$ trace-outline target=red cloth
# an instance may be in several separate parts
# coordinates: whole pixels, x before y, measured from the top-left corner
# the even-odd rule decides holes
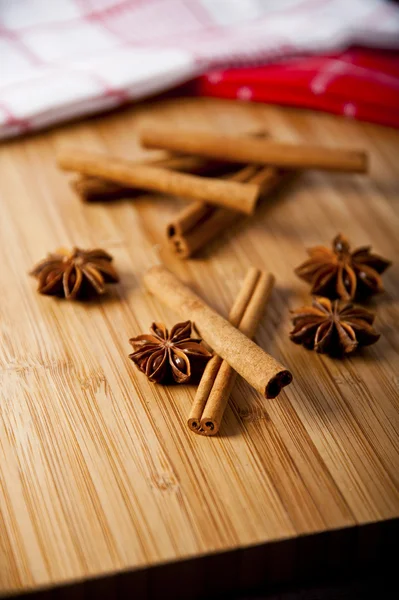
[[[196,91],[201,95],[238,99],[316,109],[399,128],[399,53],[372,49],[354,48],[340,53],[302,56],[298,56],[262,66],[213,71],[197,80]]]

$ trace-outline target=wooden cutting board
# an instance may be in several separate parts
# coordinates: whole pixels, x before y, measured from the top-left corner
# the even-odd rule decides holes
[[[0,590],[17,592],[102,575],[257,545],[395,519],[399,514],[399,338],[397,326],[399,319],[399,176],[397,167],[399,133],[394,130],[320,114],[212,100],[174,99],[136,106],[125,111],[3,144],[0,150],[1,247],[0,352]],[[143,155],[135,135],[140,124],[163,123],[236,133],[265,127],[277,139],[368,150],[371,158],[370,177],[306,172],[279,194],[263,203],[253,218],[245,218],[196,258],[182,263],[169,252],[165,242],[165,224],[185,203],[175,199],[143,195],[134,200],[85,206],[70,189],[67,175],[56,168],[55,150],[71,145],[133,158]],[[294,382],[276,400],[266,401],[240,380],[233,391],[220,436],[211,439],[193,435],[185,425],[195,390],[194,386],[164,387],[150,384],[128,359],[130,337],[147,330],[154,318],[172,326],[179,319],[143,291],[140,278],[147,268],[161,261],[192,286],[214,308],[226,315],[250,264],[275,273],[277,285],[255,340],[294,372]],[[308,351],[289,342],[289,310],[308,301],[308,288],[292,271],[305,257],[305,247],[328,242],[339,232],[346,233],[355,245],[371,244],[376,251],[396,263],[384,276],[386,293],[370,304],[378,311],[376,326],[382,335],[378,344],[340,362]],[[38,295],[27,271],[50,250],[69,246],[104,247],[114,256],[122,281],[99,302],[73,303]]]

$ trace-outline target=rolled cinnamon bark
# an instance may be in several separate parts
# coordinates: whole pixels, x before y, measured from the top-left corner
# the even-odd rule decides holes
[[[191,230],[185,234],[181,235],[177,234],[168,239],[175,253],[181,258],[188,258],[194,254],[221,232],[227,230],[238,220],[240,215],[236,211],[232,211],[225,209],[217,209],[216,211],[208,212],[207,217]],[[171,232],[170,225],[168,231]]]
[[[225,231],[242,216],[236,211],[211,206],[201,202],[196,202],[183,209],[167,226],[167,237],[174,252],[181,258],[189,258],[221,232]],[[259,186],[259,195],[261,196],[270,192],[280,183],[283,177],[288,177],[272,167],[255,168],[253,172],[242,170],[235,175],[244,175],[248,177],[248,182]]]
[[[184,207],[180,213],[174,217],[174,219],[167,224],[167,237],[171,238],[176,235],[181,236],[199,224],[203,220],[208,218],[215,209],[213,206],[200,201],[195,201]]]
[[[226,407],[237,376],[236,371],[225,361],[223,361],[217,374],[207,400],[205,404],[202,416],[200,420],[200,429],[206,435],[215,435],[219,430]],[[242,317],[239,324],[239,330],[250,338],[254,336],[259,323],[262,317],[274,284],[274,278],[272,274],[261,273],[259,276],[252,294],[246,306]]]
[[[368,169],[367,155],[364,151],[329,148],[299,144],[295,145],[276,141],[246,138],[210,132],[179,130],[163,127],[151,127],[141,131],[140,138],[142,145],[147,148],[159,148],[211,158],[237,162],[265,164],[292,169],[316,169],[365,173]]]
[[[167,226],[167,236],[172,237],[175,235],[182,235],[210,217],[217,210],[224,210],[200,201],[191,203],[180,212],[173,221],[169,222]],[[255,177],[259,170],[258,166],[252,165],[247,165],[234,172],[225,176],[232,181],[243,182],[251,182],[251,178]],[[256,185],[260,185],[258,177],[254,182]],[[258,190],[261,191],[261,186]]]
[[[130,198],[137,194],[137,189],[96,177],[82,175],[77,179],[71,181],[71,187],[84,202],[100,202],[113,200],[123,198]],[[163,158],[152,158],[145,161],[139,161],[134,164],[145,164],[174,170],[199,174],[205,174],[217,173],[226,167],[226,163],[205,159],[200,157],[188,156],[172,156]]]
[[[109,201],[125,197],[131,197],[137,190],[96,177],[82,176],[76,179],[75,179],[70,182],[71,187],[84,202],[98,202]]]
[[[169,155],[162,157],[152,157],[142,160],[135,161],[135,164],[145,164],[195,174],[217,175],[222,176],[234,173],[234,164],[221,161],[211,160],[196,156],[178,155]],[[82,175],[77,179],[71,181],[71,187],[84,201],[89,202],[105,201],[128,197],[132,197],[138,192],[133,188],[129,187],[96,177]],[[265,137],[266,133],[262,130],[247,135],[260,138]],[[186,206],[191,212],[191,207],[200,204],[208,209],[209,206],[204,203],[196,202]],[[240,181],[244,181],[249,178],[242,178],[232,177],[233,180]],[[195,219],[198,220],[198,205],[195,212]]]
[[[97,177],[117,183],[127,187],[135,187],[170,194],[174,194],[189,199],[205,200],[209,203],[219,205],[245,213],[250,214],[254,211],[259,192],[259,186],[250,184],[190,175],[158,167],[141,164],[83,151],[77,150],[64,150],[58,154],[58,164],[62,169],[75,171],[85,175]]]
[[[223,361],[220,356],[214,355],[208,362],[198,386],[188,420],[188,425],[191,430],[197,432],[200,428],[200,424],[203,413],[216,378]],[[248,271],[240,291],[235,300],[229,314],[229,321],[233,326],[237,327],[244,315],[254,291],[260,275],[260,270],[252,267]],[[209,425],[206,430],[210,430]]]
[[[292,375],[288,370],[222,317],[214,311],[175,276],[164,267],[156,266],[149,270],[144,277],[144,282],[148,290],[167,306],[179,313],[182,319],[192,320],[204,340],[213,348],[214,352],[225,360],[253,387],[268,398],[273,398],[278,395],[282,388],[292,382]]]

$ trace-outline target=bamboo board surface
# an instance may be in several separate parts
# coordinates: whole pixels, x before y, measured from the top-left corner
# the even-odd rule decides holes
[[[4,144],[0,150],[0,238],[1,242],[0,359],[0,591],[16,591],[184,558],[393,518],[399,515],[399,398],[398,175],[399,132],[320,114],[208,100],[174,100],[140,105],[112,115],[72,125]],[[55,150],[72,145],[127,157],[141,156],[135,132],[138,125],[166,121],[177,126],[239,133],[264,126],[276,139],[367,149],[371,158],[371,177],[308,172],[276,197],[263,203],[254,217],[245,219],[193,260],[183,262],[173,257],[165,244],[164,231],[167,220],[185,204],[181,201],[147,195],[114,204],[83,205],[70,189],[67,176],[55,167]],[[274,273],[278,281],[256,341],[293,371],[295,380],[276,400],[266,401],[240,380],[234,390],[220,436],[206,439],[188,432],[186,421],[195,390],[191,386],[165,387],[150,384],[128,359],[130,337],[146,331],[154,318],[172,326],[179,319],[143,291],[140,278],[147,268],[161,261],[188,283],[213,307],[226,315],[250,263]],[[376,252],[397,262],[384,276],[386,293],[371,305],[379,308],[375,327],[383,334],[378,344],[342,362],[306,351],[289,341],[289,310],[308,300],[308,286],[296,278],[292,270],[305,258],[305,247],[328,242],[341,230],[357,245],[371,243]],[[122,280],[100,303],[70,303],[36,294],[34,281],[25,274],[35,262],[57,247],[75,245],[85,248],[102,246],[113,255]]]

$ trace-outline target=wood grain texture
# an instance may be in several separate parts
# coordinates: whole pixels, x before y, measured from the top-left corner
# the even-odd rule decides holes
[[[144,104],[122,112],[4,144],[0,150],[0,192],[1,286],[0,315],[0,591],[17,591],[209,553],[390,519],[399,515],[399,379],[398,204],[399,178],[397,170],[399,132],[325,115],[219,101],[186,99]],[[134,159],[145,153],[137,146],[136,127],[164,121],[182,128],[238,133],[263,127],[278,139],[342,147],[360,147],[370,152],[371,176],[304,173],[279,194],[260,206],[255,217],[245,218],[194,260],[183,262],[171,255],[164,235],[165,226],[185,202],[147,195],[113,204],[84,205],[71,191],[67,176],[55,167],[55,152],[72,145]],[[162,261],[225,317],[250,263],[276,275],[276,287],[255,340],[294,372],[294,382],[274,400],[266,401],[239,379],[234,390],[219,437],[211,439],[193,435],[185,425],[195,391],[191,386],[165,387],[150,384],[130,363],[128,339],[147,329],[154,318],[172,326],[177,318],[143,290],[140,278],[147,268]],[[305,257],[304,247],[329,241],[341,230],[357,245],[372,243],[374,249],[397,263],[383,276],[387,293],[371,304],[379,309],[375,326],[383,333],[379,343],[341,362],[309,352],[289,342],[289,309],[302,304],[308,297],[308,287],[294,276],[293,269]],[[35,262],[60,245],[86,248],[102,246],[114,256],[122,281],[100,302],[72,303],[39,296],[27,272]]]

